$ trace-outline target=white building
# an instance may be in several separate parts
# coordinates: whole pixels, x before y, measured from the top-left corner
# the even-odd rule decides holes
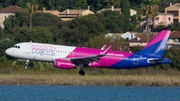
[[[125,33],[121,35],[122,38],[130,40],[136,37],[133,32],[133,34],[132,34],[128,32]]]

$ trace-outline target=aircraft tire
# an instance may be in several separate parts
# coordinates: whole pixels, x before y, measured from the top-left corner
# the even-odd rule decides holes
[[[26,66],[23,68],[26,70],[29,68]]]
[[[83,76],[85,75],[85,72],[82,70],[81,71],[80,69],[79,74]]]

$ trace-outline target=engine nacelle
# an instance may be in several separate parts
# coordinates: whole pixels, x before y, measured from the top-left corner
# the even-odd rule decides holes
[[[58,68],[67,69],[74,69],[78,67],[75,65],[70,61],[59,59],[55,59],[54,62],[54,67]]]

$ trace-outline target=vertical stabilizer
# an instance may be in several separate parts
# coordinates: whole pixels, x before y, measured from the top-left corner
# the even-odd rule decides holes
[[[167,42],[170,34],[171,32],[172,31],[164,30],[162,31],[151,41],[139,52],[138,53],[144,54],[153,55],[161,57],[163,53]]]

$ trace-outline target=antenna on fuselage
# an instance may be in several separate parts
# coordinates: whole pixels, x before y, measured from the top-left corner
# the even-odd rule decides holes
[[[32,40],[29,42],[32,43]]]

